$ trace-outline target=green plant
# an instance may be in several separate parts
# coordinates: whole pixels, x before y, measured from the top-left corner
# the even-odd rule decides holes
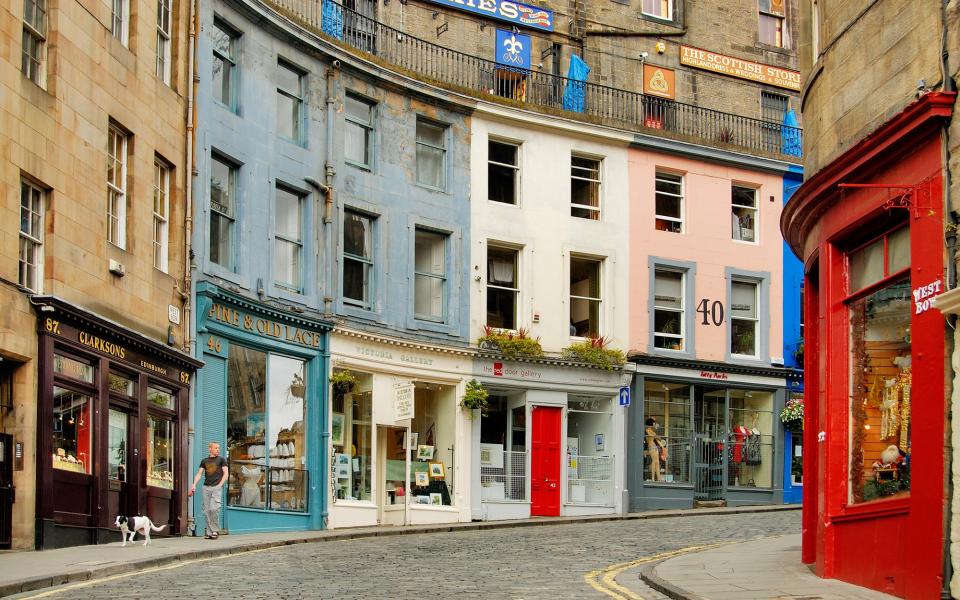
[[[802,430],[804,419],[804,404],[802,399],[796,398],[788,401],[782,410],[779,416],[782,423],[791,428],[798,431]]]
[[[468,410],[480,410],[482,416],[486,416],[489,407],[488,400],[489,393],[475,378],[467,382],[465,391],[460,403],[461,407]]]
[[[539,338],[532,338],[524,327],[514,331],[501,331],[485,325],[484,334],[477,341],[479,347],[497,350],[506,358],[529,357],[536,358],[544,355]]]
[[[331,375],[330,382],[336,391],[343,393],[349,392],[353,389],[357,382],[357,378],[348,370],[334,370]]]
[[[625,354],[620,350],[607,347],[611,341],[603,336],[598,337],[591,337],[584,341],[574,343],[562,350],[562,354],[566,358],[592,364],[610,370],[615,366],[620,366],[624,364],[626,359]]]
[[[804,342],[803,338],[800,338],[797,343],[794,352],[794,357],[799,369],[800,368],[803,368],[804,356]]]

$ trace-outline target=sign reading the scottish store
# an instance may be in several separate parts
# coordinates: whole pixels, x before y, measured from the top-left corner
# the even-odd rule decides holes
[[[531,69],[531,37],[527,35],[519,34],[512,32],[498,29],[496,32],[496,41],[495,62],[504,66],[527,70]]]
[[[430,0],[431,2],[518,25],[552,32],[554,21],[554,15],[553,11],[517,2],[502,0]]]

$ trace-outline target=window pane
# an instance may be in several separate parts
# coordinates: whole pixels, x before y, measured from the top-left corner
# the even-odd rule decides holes
[[[417,231],[415,242],[415,270],[422,273],[429,273],[443,275],[445,266],[444,251],[446,236],[442,234],[422,231]]]
[[[282,92],[277,92],[277,131],[280,136],[291,139],[299,139],[299,107],[300,101]]]
[[[488,288],[487,293],[487,309],[486,324],[491,327],[507,329],[516,329],[517,324],[516,319],[516,306],[517,292],[512,290],[507,290],[492,288]]]
[[[345,144],[344,155],[345,159],[362,165],[368,165],[370,161],[368,152],[369,144],[369,129],[359,124],[347,121],[345,125]]]
[[[595,260],[571,258],[570,267],[570,315],[571,335],[595,337],[599,335],[600,293],[600,262]]]
[[[110,409],[108,416],[108,446],[107,450],[108,464],[107,478],[122,481],[128,481],[127,474],[128,431],[128,418],[126,413]]]
[[[274,510],[305,511],[307,502],[306,456],[307,452],[305,432],[306,414],[306,385],[303,361],[272,354],[268,356],[269,386],[267,423],[269,447],[268,460],[270,477],[269,496],[267,507]],[[245,487],[252,492],[252,485],[247,485],[245,479]]]
[[[215,100],[232,108],[232,99],[231,95],[232,83],[232,64],[218,56],[214,56],[213,61],[212,86],[213,94]]]
[[[227,429],[228,455],[230,459],[229,470],[232,475],[229,480],[228,504],[258,508],[266,507],[266,478],[264,474],[268,469],[269,449],[266,445],[266,433],[267,353],[230,343],[228,352]]]
[[[571,295],[583,297],[600,298],[600,282],[599,278],[600,262],[595,260],[571,258],[570,269]]]
[[[734,354],[752,356],[756,355],[756,334],[757,322],[755,321],[738,319],[731,319],[731,353]]]
[[[135,380],[122,374],[111,371],[108,375],[108,385],[111,392],[118,393],[125,396],[131,397],[136,396],[137,384]]]
[[[92,398],[86,395],[54,386],[53,395],[52,463],[54,468],[82,473],[90,474],[92,459],[93,421],[91,417]]]
[[[350,299],[365,303],[369,301],[369,265],[363,262],[347,258],[345,258],[344,263],[343,288],[343,294],[346,299]]]
[[[571,202],[575,205],[580,205],[594,209],[598,209],[600,199],[599,195],[600,161],[594,159],[572,156],[571,161]],[[584,209],[574,206],[571,211],[572,216],[593,219],[599,219],[599,210]]]
[[[488,199],[494,201],[510,204],[516,204],[516,178],[518,171],[514,168],[490,163],[488,166]]]
[[[301,197],[283,188],[276,188],[276,230],[277,234],[287,239],[297,241],[301,240]]]
[[[147,394],[147,400],[153,406],[169,410],[176,410],[175,397],[170,391],[159,389],[152,387],[148,387]]]
[[[503,287],[517,287],[517,251],[515,250],[492,248],[488,248],[488,283]]]
[[[278,285],[289,288],[295,291],[299,291],[301,287],[301,245],[277,238],[274,256],[274,279]]]
[[[890,234],[887,239],[888,253],[888,266],[887,275],[893,274],[910,266],[910,242],[909,227],[904,227]]]
[[[773,447],[774,435],[773,394],[766,391],[730,389],[729,394],[729,408],[728,415],[731,431],[728,437],[728,485],[762,488],[769,488],[773,486],[774,456]]]
[[[444,166],[443,162],[444,152],[440,149],[418,144],[417,147],[417,181],[421,184],[437,188],[442,188],[444,184]]]
[[[643,469],[645,480],[666,483],[690,483],[689,468],[693,435],[690,427],[692,407],[689,384],[655,381],[647,379],[644,384],[644,446]]]
[[[233,269],[232,232],[232,221],[229,219],[217,213],[212,213],[210,224],[210,258],[212,262],[220,265],[228,269]]]
[[[682,289],[683,275],[682,273],[666,271],[656,271],[655,276],[655,295],[654,302],[656,306],[668,308],[682,308]]]
[[[571,315],[572,335],[583,337],[599,337],[599,310],[600,306],[599,301],[575,298],[571,300]]]
[[[147,471],[146,482],[148,486],[158,487],[170,490],[174,489],[174,478],[173,474],[175,466],[174,457],[174,451],[176,440],[174,433],[174,423],[169,420],[149,415],[147,421]]]
[[[301,77],[300,73],[279,62],[276,73],[277,77],[277,87],[287,92],[292,95],[300,97],[301,93]]]
[[[333,487],[335,500],[371,500],[372,480],[372,409],[373,399],[371,390],[372,376],[354,373],[358,380],[354,388],[350,391],[334,388],[331,417],[330,434],[334,455]]]
[[[517,165],[517,145],[499,142],[490,140],[488,146],[489,161],[509,165]]]
[[[210,200],[212,209],[228,217],[233,217],[234,187],[234,169],[228,164],[216,157],[213,157],[211,165],[211,195]]]
[[[415,277],[415,313],[416,315],[439,319],[443,317],[443,292],[444,280],[439,278],[426,276],[418,274]]]
[[[733,281],[731,285],[731,315],[735,318],[757,318],[756,299],[757,284],[753,283]]]
[[[642,13],[667,19],[672,19],[671,4],[670,0],[643,0]]]
[[[884,261],[883,248],[883,239],[880,239],[861,249],[849,255],[849,270],[850,292],[854,292],[880,280],[884,277],[883,265]]]
[[[371,114],[372,106],[368,103],[353,96],[347,94],[345,104],[346,114],[353,119],[360,122],[369,124],[371,120]]]
[[[58,354],[54,354],[54,372],[58,374],[89,383],[93,383],[95,373],[95,369],[92,365]]]
[[[856,433],[852,436],[851,495],[854,503],[908,495],[910,490],[912,418],[911,401],[911,312],[912,300],[909,279],[902,279],[850,304],[850,330],[851,426]]]
[[[656,335],[654,337],[654,346],[660,348],[665,348],[677,350],[682,348],[683,341],[681,337],[682,331],[682,324],[681,322],[682,312],[661,310],[654,310],[654,331]]]
[[[347,211],[345,214],[344,231],[344,252],[355,256],[367,258],[371,258],[371,244],[372,240],[371,223],[371,218]]]
[[[417,121],[416,132],[417,141],[438,147],[444,147],[444,139],[445,127],[422,121]]]
[[[233,37],[221,26],[215,22],[211,31],[211,40],[214,51],[229,59],[233,59]]]

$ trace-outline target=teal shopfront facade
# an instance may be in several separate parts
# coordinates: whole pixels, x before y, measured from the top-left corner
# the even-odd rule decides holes
[[[328,421],[329,322],[256,302],[204,281],[197,285],[197,353],[206,363],[198,374],[195,399],[192,474],[207,454],[209,442],[218,442],[230,472],[221,513],[221,527],[232,533],[275,531],[319,530],[326,526],[327,508]],[[193,500],[194,534],[203,533],[205,524],[198,494]]]

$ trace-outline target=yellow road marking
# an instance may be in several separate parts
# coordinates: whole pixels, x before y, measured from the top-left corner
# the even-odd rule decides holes
[[[665,552],[628,562],[611,565],[604,568],[592,571],[584,575],[585,582],[597,591],[617,600],[644,600],[644,598],[615,582],[615,578],[624,571],[641,565],[666,559],[688,553],[707,550],[725,545],[730,542],[688,547],[674,551]]]

